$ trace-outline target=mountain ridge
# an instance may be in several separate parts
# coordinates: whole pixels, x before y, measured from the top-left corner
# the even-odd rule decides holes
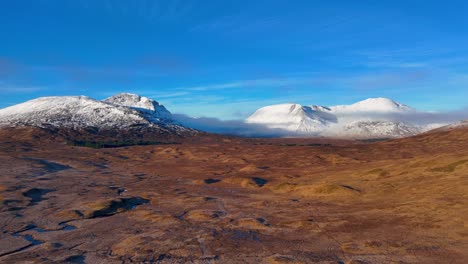
[[[406,115],[418,112],[414,108],[387,98],[380,97],[376,98],[370,98],[348,105],[326,106],[313,105],[309,106],[303,106],[299,104],[283,104],[271,105],[260,108],[247,118],[246,122],[250,124],[260,124],[272,128],[280,128],[288,131],[294,136],[316,136],[333,137],[356,138],[394,138],[411,136],[429,130],[429,127],[419,125],[400,119]],[[294,109],[301,109],[302,111],[291,112],[287,110],[285,106],[294,106]],[[319,120],[319,122],[309,122],[309,120]],[[433,125],[434,128],[445,124]]]
[[[85,96],[57,96],[41,97],[34,99],[12,106],[0,110],[0,126],[12,125],[10,126],[23,125],[65,127],[84,127],[123,128],[138,125],[178,125],[173,122],[171,113],[161,105],[155,101],[151,99],[134,95],[130,96],[128,95],[119,94],[101,101]],[[141,102],[147,103],[153,105],[153,109],[141,104]],[[118,100],[127,97],[134,100],[120,101]]]
[[[381,138],[395,138],[411,136],[450,124],[450,123],[433,123],[424,125],[416,124],[406,117],[420,112],[411,107],[387,98],[371,98],[348,105],[327,106],[315,105],[304,105],[293,103],[278,104],[261,107],[244,121],[234,122],[214,122],[209,119],[196,120],[178,115],[173,116],[163,105],[152,99],[135,94],[127,93],[120,93],[102,100],[98,100],[85,96],[57,96],[41,97],[8,107],[0,110],[0,127],[32,126],[48,128],[69,128],[77,130],[94,131],[105,130],[107,134],[112,134],[109,130],[132,130],[136,135],[144,128],[152,128],[145,130],[144,134],[149,135],[151,131],[160,134],[157,130],[176,134],[191,133],[195,130],[188,127],[200,128],[200,121],[202,126],[201,130],[224,134],[260,136],[295,137],[324,137],[358,139]],[[210,130],[209,124],[216,126],[221,126],[221,131]],[[223,124],[229,130],[222,130]]]

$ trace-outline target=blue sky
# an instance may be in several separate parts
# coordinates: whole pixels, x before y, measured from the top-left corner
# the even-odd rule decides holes
[[[17,0],[0,2],[0,108],[40,96],[59,95],[85,95],[101,99],[119,92],[133,92],[153,98],[167,106],[170,111],[195,116],[217,117],[223,119],[242,119],[259,107],[275,103],[294,102],[306,105],[315,104],[328,105],[352,103],[370,97],[388,97],[419,109],[444,111],[461,109],[468,107],[468,3],[464,1],[365,1],[290,1],[283,0],[255,1],[141,0],[137,1],[99,0]]]

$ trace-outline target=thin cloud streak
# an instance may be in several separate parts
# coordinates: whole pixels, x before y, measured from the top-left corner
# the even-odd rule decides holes
[[[399,86],[417,82],[427,80],[431,72],[427,70],[421,70],[402,71],[388,71],[380,73],[358,73],[346,76],[334,75],[336,76],[323,74],[323,75],[314,74],[314,76],[267,78],[259,79],[239,80],[230,82],[197,86],[179,87],[175,88],[175,90],[189,91],[202,91],[219,90],[235,88],[250,87],[259,87],[276,88],[281,87],[287,89],[288,86],[295,86],[312,85],[310,86],[333,85],[339,87],[343,87],[344,86],[356,89],[365,89],[378,88],[382,86],[388,86],[397,85]]]
[[[20,94],[31,93],[46,90],[46,88],[45,87],[33,86],[27,86],[23,87],[17,86],[4,86],[0,84],[0,94]]]
[[[275,129],[269,128],[263,125],[255,124],[248,124],[243,121],[239,120],[228,120],[224,121],[216,118],[211,118],[205,117],[195,118],[182,114],[173,114],[173,118],[178,122],[185,126],[197,129],[203,131],[213,133],[228,135],[244,136],[248,137],[252,136],[261,137],[271,137],[286,136],[291,134],[291,132],[279,129]]]
[[[195,86],[189,87],[179,87],[174,89],[178,90],[199,91],[215,90],[219,90],[232,88],[247,87],[254,87],[275,86],[288,85],[292,85],[297,84],[295,85],[311,83],[315,80],[313,78],[299,77],[295,77],[293,78],[280,78],[262,79],[258,79],[240,80],[231,82],[215,84]]]

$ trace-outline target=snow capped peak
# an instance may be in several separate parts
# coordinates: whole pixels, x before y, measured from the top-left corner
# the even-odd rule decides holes
[[[261,108],[256,111],[259,113],[264,112],[275,113],[284,114],[288,114],[300,112],[303,110],[302,105],[293,103],[288,103],[284,104],[279,104],[267,106]]]
[[[316,111],[327,112],[331,111],[332,110],[328,107],[317,105],[313,105],[309,107],[313,108],[312,109]]]
[[[154,111],[155,107],[159,106],[159,103],[149,98],[140,96],[140,95],[128,93],[120,93],[103,100],[105,102],[131,107],[145,109]]]
[[[110,97],[103,100],[103,102],[119,105],[124,106],[136,108],[149,110],[154,111],[157,106],[159,106],[159,103],[149,98],[140,96],[141,95],[126,93],[121,93]]]
[[[414,111],[411,107],[394,101],[390,99],[381,97],[379,98],[369,98],[350,105],[341,105],[329,107],[334,111],[337,112],[375,112],[384,113]]]
[[[319,130],[330,120],[326,120],[326,118],[313,108],[308,106],[303,106],[299,104],[291,103],[286,104],[280,104],[263,107],[259,109],[246,120],[247,123],[253,123],[262,124],[272,128],[284,129],[289,130],[305,132],[315,132]]]
[[[137,111],[125,107],[115,106],[84,96],[55,96],[53,97],[42,97],[32,100],[0,110],[0,124],[8,124],[13,125],[17,124],[24,125],[44,126],[45,125],[74,127],[89,126],[116,126],[125,124],[148,123]]]
[[[92,98],[84,96],[64,96],[42,97],[9,107],[0,110],[0,126],[21,126],[23,125],[44,127],[48,126],[61,127],[75,127],[126,128],[134,126],[163,127],[171,127],[175,129],[183,129],[182,127],[172,122],[172,117],[171,113],[158,103],[151,99],[132,94],[119,94],[102,101],[96,100]]]
[[[165,119],[169,120],[172,119],[172,115],[164,106],[160,104],[156,101],[152,99],[135,94],[127,93],[120,93],[103,100],[103,102],[109,103],[122,106],[133,108],[137,110],[144,111],[151,115],[153,118],[160,119]]]
[[[280,104],[263,107],[259,109],[246,120],[247,123],[251,123],[260,124],[270,128],[283,129],[292,133],[292,135],[311,135],[347,137],[358,138],[399,137],[413,135],[420,132],[420,128],[414,125],[394,120],[399,115],[394,115],[395,113],[402,114],[416,111],[410,107],[387,98],[370,98],[350,105],[343,105],[327,107],[318,105],[304,106],[297,104]]]

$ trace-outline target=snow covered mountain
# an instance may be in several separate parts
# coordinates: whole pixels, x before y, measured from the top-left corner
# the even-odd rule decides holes
[[[383,113],[387,113],[410,112],[416,110],[404,104],[399,103],[387,98],[370,98],[350,105],[342,105],[334,106],[330,107],[331,111],[338,113],[354,113],[363,112]]]
[[[427,130],[425,126],[416,125],[405,121],[405,116],[416,112],[416,110],[408,106],[386,98],[371,98],[349,105],[341,105],[328,107],[312,105],[313,106],[302,106],[298,104],[283,104],[268,106],[259,109],[249,117],[247,118],[246,122],[252,124],[260,124],[268,127],[290,131],[292,136],[324,136],[352,138],[393,138],[409,136],[417,134]]]
[[[268,124],[269,129],[270,128],[282,129],[290,131],[299,131],[311,134],[315,134],[321,131],[327,124],[330,120],[325,111],[319,110],[316,107],[302,106],[298,104],[278,104],[280,105],[267,106],[259,109],[247,119],[247,123]]]
[[[229,131],[241,131],[237,134],[249,132],[251,136],[256,133],[275,134],[283,136],[315,136],[349,138],[387,138],[404,137],[413,135],[449,124],[447,123],[415,124],[413,120],[419,119],[414,114],[422,113],[406,105],[384,98],[372,98],[349,105],[341,105],[328,107],[315,105],[307,106],[292,103],[267,106],[259,109],[244,122],[232,123]],[[122,93],[110,97],[101,101],[84,96],[66,96],[42,97],[9,107],[0,110],[0,127],[32,126],[46,128],[70,128],[74,129],[91,128],[100,131],[125,131],[125,134],[138,136],[142,134],[140,129],[145,129],[145,135],[161,134],[168,135],[174,134],[180,135],[196,131],[180,125],[178,121],[194,127],[201,122],[184,122],[178,117],[176,122],[170,112],[162,105],[151,99],[134,94]],[[212,120],[205,120],[205,127],[213,126]],[[206,128],[200,129],[208,131],[217,132]],[[221,127],[227,123],[218,122]]]
[[[83,128],[87,127],[110,128],[119,128],[121,129],[138,126],[155,127],[163,127],[166,129],[183,130],[183,127],[173,123],[171,113],[156,101],[147,98],[132,94],[119,94],[101,101],[84,96],[66,96],[42,97],[9,107],[0,110],[0,126],[7,126],[11,127],[20,126]]]

